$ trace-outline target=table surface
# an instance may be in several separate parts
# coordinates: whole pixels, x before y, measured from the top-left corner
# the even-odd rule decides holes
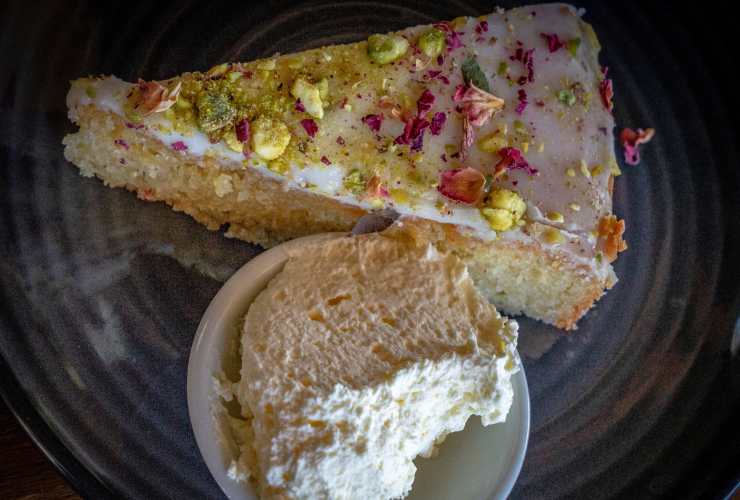
[[[0,467],[0,498],[10,500],[79,500],[80,498],[70,487],[37,447],[33,443],[15,419],[5,404],[0,399],[0,453],[3,457],[3,463]]]

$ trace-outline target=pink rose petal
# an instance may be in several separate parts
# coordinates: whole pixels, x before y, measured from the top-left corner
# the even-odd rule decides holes
[[[303,127],[308,135],[313,139],[318,131],[318,126],[313,119],[304,119],[300,122]]]
[[[372,131],[377,132],[380,130],[384,117],[382,113],[380,114],[370,114],[363,117],[361,121],[367,125]]]
[[[473,168],[465,167],[465,168],[442,171],[440,175],[438,190],[441,194],[448,198],[462,203],[471,204],[476,203],[482,196],[485,183],[485,178],[482,173]]]
[[[624,154],[625,162],[630,165],[636,165],[640,162],[639,145],[647,143],[652,139],[655,133],[655,130],[651,128],[634,130],[629,128],[624,128],[620,134],[620,142],[624,149]]]

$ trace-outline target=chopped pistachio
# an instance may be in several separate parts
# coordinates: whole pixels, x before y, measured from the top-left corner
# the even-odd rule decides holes
[[[445,34],[441,31],[435,28],[432,28],[424,33],[419,37],[418,44],[419,49],[427,56],[430,58],[436,57],[442,53],[446,46]]]
[[[320,98],[325,102],[328,100],[329,90],[329,84],[327,78],[321,78],[317,84],[319,91]]]
[[[353,169],[343,180],[343,186],[350,192],[354,194],[358,194],[362,193],[365,189],[366,184],[361,171],[357,169]]]
[[[223,139],[229,148],[236,152],[243,152],[243,144],[238,140],[234,129],[230,129],[224,133]]]
[[[86,96],[92,99],[96,97],[96,91],[95,87],[91,86],[87,86],[85,89]]]
[[[391,199],[396,203],[401,204],[409,204],[410,200],[409,194],[406,190],[394,188],[391,189],[389,194]]]
[[[281,156],[289,144],[291,137],[290,131],[287,126],[281,121],[261,116],[252,123],[252,148],[259,156],[267,160],[273,160]]]
[[[180,94],[177,99],[175,106],[176,107],[180,109],[191,109],[192,105],[190,101],[185,98],[182,94]]]
[[[233,71],[229,73],[228,73],[227,77],[230,82],[234,82],[242,77],[243,75],[241,72],[237,71]]]
[[[568,168],[566,171],[566,175],[569,177],[575,177],[576,173],[574,169],[572,168]]]
[[[591,173],[588,168],[588,166],[585,160],[581,158],[580,163],[580,170],[582,174],[583,175],[588,178],[590,178],[591,177]]]
[[[219,77],[226,73],[230,66],[230,63],[222,63],[211,68],[206,72],[206,77],[211,78]]]
[[[595,177],[599,175],[603,172],[603,167],[600,165],[595,165],[591,170],[591,176]]]
[[[521,147],[523,153],[527,153],[529,149],[529,142],[522,142]]]
[[[320,90],[318,86],[311,83],[302,77],[299,77],[294,80],[290,93],[298,99],[300,99],[308,114],[318,119],[323,118],[324,113],[320,94]]]
[[[580,47],[581,43],[581,39],[580,38],[576,38],[568,41],[566,44],[567,49],[570,53],[572,57],[576,57],[579,46]]]
[[[374,62],[380,64],[387,64],[395,61],[399,59],[407,52],[409,45],[408,41],[403,37],[399,35],[386,35],[376,34],[369,37],[367,43],[367,53],[369,58]]]
[[[486,207],[481,210],[482,215],[485,217],[493,229],[499,231],[506,231],[516,224],[521,218],[526,210],[526,204],[519,194],[513,191],[501,188],[498,188],[491,191],[486,201]]]
[[[508,73],[509,69],[508,63],[504,62],[506,61],[501,61],[498,66],[497,70],[497,74],[502,77],[506,75]]]
[[[557,95],[558,101],[567,106],[571,106],[576,103],[576,98],[574,94],[570,90],[564,89],[558,92]]]
[[[212,92],[204,92],[198,96],[196,103],[198,111],[198,125],[201,130],[208,134],[216,131],[231,123],[236,115],[236,111],[227,95],[219,92],[214,91]]]
[[[258,62],[256,66],[257,69],[267,71],[271,71],[276,69],[276,60],[271,58],[272,59],[266,59]]]
[[[579,204],[573,202],[568,205],[568,206],[571,210],[576,211],[576,212],[581,210],[579,209],[581,208]]]
[[[496,153],[503,148],[508,146],[508,140],[499,133],[495,133],[482,138],[477,142],[478,148],[483,151],[491,153]]]
[[[461,16],[452,20],[450,24],[453,29],[458,30],[459,30],[466,25],[468,20],[466,17]]]
[[[268,169],[272,171],[281,175],[286,175],[289,171],[289,165],[287,161],[283,158],[277,158],[268,162],[267,165]]]
[[[513,123],[513,127],[516,133],[520,133],[524,134],[529,132],[528,131],[526,125],[520,120],[515,120]]]
[[[491,227],[493,229],[497,231],[506,231],[514,225],[513,216],[511,212],[507,210],[486,207],[481,210],[481,213]]]
[[[547,228],[543,233],[543,238],[546,243],[551,244],[559,244],[565,242],[565,238],[562,233],[558,230],[554,228]]]
[[[547,219],[553,222],[561,223],[564,222],[564,217],[562,213],[555,211],[551,211],[546,214]]]

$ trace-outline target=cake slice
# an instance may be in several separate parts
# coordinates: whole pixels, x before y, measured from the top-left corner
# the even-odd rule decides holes
[[[462,261],[451,254],[441,254],[432,247],[408,247],[405,242],[377,234],[338,239],[297,249],[277,276],[250,306],[243,328],[241,378],[236,395],[250,424],[251,448],[242,451],[257,458],[237,461],[243,465],[252,463],[255,470],[241,471],[233,477],[256,477],[261,498],[326,499],[399,499],[410,492],[416,470],[413,460],[418,456],[429,456],[448,433],[462,430],[470,415],[479,415],[484,426],[504,421],[511,407],[513,395],[511,377],[520,367],[516,353],[517,323],[502,317],[476,289]]]
[[[600,47],[592,29],[571,6],[550,3],[412,28],[389,35],[375,35],[360,43],[328,47],[246,63],[223,63],[203,73],[189,73],[165,81],[126,83],[112,76],[74,80],[68,96],[69,117],[80,129],[64,139],[66,158],[78,166],[83,175],[100,177],[107,185],[135,190],[141,199],[164,201],[214,230],[225,225],[227,235],[268,246],[309,233],[350,230],[359,217],[372,210],[392,208],[402,215],[401,225],[420,242],[432,240],[464,260],[481,291],[501,309],[510,314],[522,313],[568,330],[617,279],[610,264],[626,246],[621,237],[625,225],[612,214],[612,186],[619,172],[613,150],[612,86],[596,59]]]

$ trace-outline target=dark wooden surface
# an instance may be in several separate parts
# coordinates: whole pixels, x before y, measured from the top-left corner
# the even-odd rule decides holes
[[[81,499],[69,486],[25,433],[3,402],[0,399],[0,500],[59,500]]]

